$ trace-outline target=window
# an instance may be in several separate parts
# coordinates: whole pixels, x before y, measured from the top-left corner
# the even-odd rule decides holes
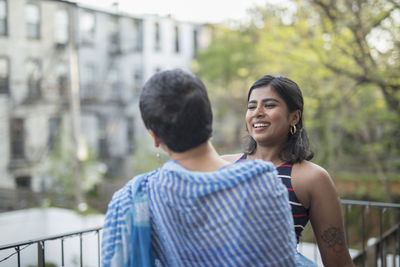
[[[157,21],[154,25],[154,32],[155,30],[154,34],[155,42],[154,50],[156,51],[160,51],[161,49],[161,40],[160,25]]]
[[[143,73],[141,69],[138,69],[134,71],[134,75],[133,79],[135,92],[139,93],[143,84]]]
[[[94,64],[90,63],[83,65],[81,76],[83,86],[81,91],[80,91],[82,99],[86,99],[87,100],[96,98],[96,68]]]
[[[7,5],[6,0],[0,0],[0,36],[6,36],[8,32],[7,17]]]
[[[127,139],[128,149],[128,153],[130,153],[134,152],[135,148],[135,144],[134,139],[135,139],[134,130],[134,120],[132,117],[128,117],[126,120],[127,130]]]
[[[28,3],[25,7],[26,30],[26,34],[27,38],[34,39],[39,39],[40,37],[40,10],[38,5],[32,3]]]
[[[193,49],[195,55],[196,53],[196,52],[198,49],[198,31],[195,29],[193,32]]]
[[[60,96],[65,97],[69,96],[69,86],[68,71],[68,67],[66,63],[62,62],[60,62],[57,67],[57,85],[59,93]]]
[[[11,120],[10,126],[11,146],[11,155],[12,159],[22,159],[25,157],[24,144],[24,120],[22,119],[16,118]]]
[[[19,176],[18,178],[17,176],[15,182],[18,189],[30,189],[31,187],[31,177],[29,176]]]
[[[111,98],[114,100],[121,100],[122,96],[121,95],[121,82],[120,84],[121,79],[119,73],[120,73],[116,67],[111,67],[109,70],[108,75],[108,79],[107,83],[109,86],[110,91],[111,89]]]
[[[119,22],[118,17],[114,17],[114,16],[110,18],[109,23],[109,52],[113,54],[121,52],[120,47],[120,39],[119,26]]]
[[[61,9],[56,11],[55,16],[54,38],[56,43],[59,44],[66,44],[69,40],[69,19],[67,10],[63,10]]]
[[[175,41],[174,45],[175,49],[175,52],[178,53],[180,52],[180,40],[179,27],[177,26],[176,25],[174,29],[175,35]]]
[[[0,94],[8,94],[9,92],[9,62],[7,58],[1,57],[0,58]]]
[[[80,17],[80,24],[79,22],[80,28],[81,40],[83,44],[92,45],[94,41],[95,35],[95,14],[87,11],[83,11]]]
[[[136,19],[135,21],[134,19],[134,31],[133,35],[134,39],[134,51],[141,52],[143,49],[143,21],[141,20]]]
[[[50,118],[48,122],[48,151],[53,152],[56,148],[57,143],[59,136],[60,122],[61,122],[60,118]]]
[[[41,89],[41,64],[39,60],[33,59],[31,59],[27,61],[26,66],[26,79],[28,91],[28,99],[31,100],[36,100],[40,98],[41,98],[42,94]]]
[[[101,116],[98,119],[98,149],[99,157],[105,159],[103,158],[107,158],[109,154],[108,148],[107,133],[107,123],[105,118]]]

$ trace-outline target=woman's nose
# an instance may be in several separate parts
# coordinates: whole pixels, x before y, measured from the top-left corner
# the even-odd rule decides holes
[[[265,115],[264,111],[262,107],[257,107],[256,111],[256,115],[257,117],[261,117],[261,116]]]

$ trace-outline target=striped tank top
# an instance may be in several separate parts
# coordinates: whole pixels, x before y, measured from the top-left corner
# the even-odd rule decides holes
[[[301,204],[296,195],[293,189],[291,181],[291,173],[293,164],[289,162],[281,165],[277,167],[278,176],[286,187],[288,191],[289,195],[289,202],[291,206],[294,222],[295,232],[298,243],[301,236],[301,234],[309,220],[309,209],[307,209]],[[248,155],[244,153],[238,161],[246,160]]]

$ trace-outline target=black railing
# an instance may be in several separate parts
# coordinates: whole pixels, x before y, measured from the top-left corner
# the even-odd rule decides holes
[[[379,266],[383,267],[390,266],[400,266],[400,204],[349,200],[342,200],[342,204],[345,228],[345,233],[349,247],[358,251],[358,253],[352,257],[356,266]],[[59,240],[60,244],[60,252],[61,258],[58,265],[65,266],[65,250],[64,243],[66,239],[79,236],[79,260],[75,260],[75,265],[83,266],[84,260],[83,237],[87,234],[94,233],[98,239],[95,241],[97,244],[97,264],[93,263],[89,266],[100,266],[100,237],[101,227],[73,232],[36,239],[0,246],[0,251],[9,250],[8,256],[0,258],[0,266],[11,258],[16,257],[16,266],[21,267],[22,251],[28,247],[37,244],[37,261],[39,267],[45,267],[46,249],[46,244],[55,240]],[[367,242],[370,238],[374,238],[373,242]],[[318,253],[317,249],[315,244],[314,253]],[[388,258],[391,260],[388,264]],[[365,218],[368,214],[368,219]]]
[[[380,266],[384,267],[389,266],[400,266],[400,204],[350,200],[342,200],[342,206],[344,210],[344,215],[345,233],[349,247],[357,248],[360,252],[352,258],[356,266]],[[391,264],[388,264],[388,258],[391,258]],[[359,224],[361,222],[361,228]]]
[[[351,250],[353,261],[356,267],[363,266],[373,267],[377,266],[384,267],[400,267],[400,204],[351,200],[342,200],[343,219],[345,228],[345,234],[348,246]],[[321,266],[323,266],[317,245],[314,240],[312,230],[309,224],[303,234],[305,244],[312,243],[313,245],[308,244],[308,249],[312,252],[307,255]],[[299,248],[304,254],[304,244],[300,244]]]
[[[81,231],[70,232],[68,233],[56,235],[14,243],[0,246],[0,251],[6,250],[11,250],[7,256],[3,258],[0,258],[0,266],[3,266],[2,263],[7,261],[16,256],[16,265],[12,265],[18,267],[22,266],[22,259],[23,261],[22,251],[31,246],[37,244],[37,257],[38,267],[44,267],[46,263],[45,259],[46,257],[46,245],[49,241],[58,240],[60,241],[60,262],[55,266],[60,266],[64,267],[66,262],[65,257],[65,240],[68,238],[79,237],[79,266],[84,266],[83,239],[84,235],[91,233],[95,233],[97,237],[97,266],[100,266],[100,232],[103,227],[95,227],[97,228],[92,228]],[[12,266],[10,265],[4,265],[7,266]]]

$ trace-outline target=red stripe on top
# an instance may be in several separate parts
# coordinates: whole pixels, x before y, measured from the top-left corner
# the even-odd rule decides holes
[[[288,191],[293,191],[294,192],[293,188],[287,188]]]
[[[307,217],[307,214],[293,214],[293,217]]]
[[[293,167],[293,164],[286,164],[278,166],[279,167]]]

